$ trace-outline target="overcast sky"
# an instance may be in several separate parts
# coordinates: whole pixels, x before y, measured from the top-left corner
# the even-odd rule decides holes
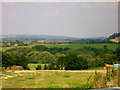
[[[51,35],[68,36],[84,38],[89,37],[99,37],[108,36],[116,32],[118,32],[118,14],[117,3],[104,3],[106,2],[102,3],[98,2],[97,3],[93,2],[89,3],[75,2],[56,2],[58,3],[52,2],[44,2],[46,3],[40,2],[26,2],[27,3],[23,2],[19,3],[3,3],[2,8],[2,33],[3,35],[10,34],[38,34]]]

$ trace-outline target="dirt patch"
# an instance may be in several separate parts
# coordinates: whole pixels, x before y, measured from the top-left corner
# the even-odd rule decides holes
[[[57,72],[96,72],[94,71],[101,73],[106,73],[106,70],[102,69],[100,70],[23,70],[19,71],[21,70],[17,71],[14,71],[14,73],[39,73],[43,71],[49,72],[47,71],[52,72],[54,72],[52,71]],[[10,72],[10,71],[9,70],[9,72]]]

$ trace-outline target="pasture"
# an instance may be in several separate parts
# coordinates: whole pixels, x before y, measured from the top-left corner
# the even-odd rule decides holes
[[[32,70],[36,70],[36,67],[39,65],[41,65],[42,70],[43,69],[45,64],[37,64],[29,63],[28,65],[31,71]],[[47,63],[46,65],[48,65]]]
[[[44,71],[46,70],[40,71],[41,70],[36,71],[32,70],[34,71],[28,71],[30,72],[26,71],[22,72],[23,71],[7,72],[3,73],[2,80],[2,87],[5,88],[88,88],[90,86],[90,82],[89,84],[87,83],[90,76],[91,76],[91,81],[92,79],[93,78],[95,73],[91,72],[65,72],[49,71]],[[104,73],[103,74],[104,76]]]
[[[54,44],[43,44],[46,46],[50,48],[53,47],[65,48],[65,47],[73,49],[77,49],[85,47],[89,47],[90,45],[90,47],[99,48],[104,48],[104,45],[107,45],[107,48],[114,51],[118,46],[118,44],[68,44],[64,45]]]
[[[84,47],[88,47],[88,46],[96,48],[102,48],[100,49],[104,48],[104,45],[106,45],[109,50],[111,50],[115,51],[116,49],[117,47],[118,49],[118,44],[65,44],[67,45],[63,44],[65,45],[59,44],[32,44],[34,45],[24,46],[17,46],[20,47],[30,47],[30,48],[36,45],[44,45],[49,48],[57,47],[62,48],[66,48],[75,49],[79,49]],[[0,47],[0,50],[5,51],[10,49],[14,47]],[[2,49],[1,50],[1,48],[2,48]]]

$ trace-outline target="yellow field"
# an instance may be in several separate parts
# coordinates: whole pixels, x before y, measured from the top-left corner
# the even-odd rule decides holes
[[[19,72],[19,71],[17,72],[7,72],[3,74],[2,81],[2,87],[5,88],[88,88],[89,84],[87,84],[88,80],[88,78],[89,78],[91,74],[93,78],[94,74],[93,72],[89,72],[88,74],[88,72],[84,73],[80,72],[62,72],[46,71],[34,71],[26,72],[28,71],[23,72]]]

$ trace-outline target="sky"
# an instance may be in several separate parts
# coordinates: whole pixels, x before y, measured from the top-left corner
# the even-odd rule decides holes
[[[114,33],[118,32],[118,12],[117,3],[109,2],[84,2],[8,2],[4,3],[6,2],[2,3],[2,33],[0,33],[1,34],[5,35],[10,34],[38,34],[49,35],[68,36],[81,38],[96,37],[107,37]],[[1,16],[1,12],[0,14]]]

